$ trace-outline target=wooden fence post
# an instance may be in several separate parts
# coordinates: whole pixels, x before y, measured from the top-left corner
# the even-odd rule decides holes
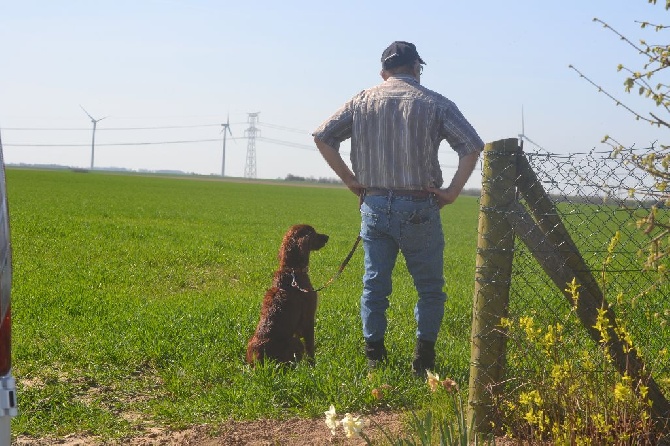
[[[502,380],[505,362],[506,337],[500,326],[501,318],[508,316],[509,293],[513,258],[514,232],[506,217],[506,213],[516,200],[516,169],[517,159],[521,152],[516,139],[506,139],[487,144],[484,149],[482,188],[480,205],[471,342],[471,355],[468,410],[468,424],[471,428],[471,434],[486,433],[491,431],[493,420],[492,402],[493,390]]]

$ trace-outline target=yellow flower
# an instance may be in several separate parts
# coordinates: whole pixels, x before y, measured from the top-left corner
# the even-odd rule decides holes
[[[513,326],[513,322],[508,318],[506,318],[502,317],[500,323],[500,327],[504,329],[511,329]]]
[[[623,383],[620,382],[615,385],[614,392],[615,399],[618,401],[625,401],[629,396],[631,392],[630,393],[630,388]]]
[[[435,392],[440,384],[439,374],[434,374],[428,370],[427,371],[427,382],[432,392]]]
[[[596,310],[598,314],[596,320],[596,324],[592,327],[598,330],[601,336],[600,343],[605,345],[610,339],[610,334],[608,330],[612,327],[608,315],[608,310],[604,308],[600,308]]]
[[[328,411],[324,412],[326,417],[325,423],[330,430],[332,435],[335,435],[337,426],[338,426],[340,422],[336,419],[337,415],[334,405],[331,405]]]
[[[541,335],[542,329],[540,328],[535,328],[535,323],[533,317],[525,316],[519,317],[519,324],[524,330],[528,339],[533,340],[537,338],[537,337]]]
[[[377,388],[372,389],[371,393],[376,400],[380,400],[384,398],[385,395],[390,393],[393,389],[393,387],[388,384],[385,383],[383,384]]]
[[[540,406],[543,402],[542,398],[538,390],[533,390],[529,392],[522,392],[519,396],[519,402],[523,405],[534,406]]]
[[[647,397],[648,393],[648,386],[646,386],[642,384],[639,385],[639,390],[641,398],[645,399]]]
[[[572,298],[574,306],[576,306],[578,302],[580,293],[578,290],[581,285],[577,283],[576,278],[573,277],[572,281],[568,283],[567,282],[567,287],[564,291],[570,294]]]
[[[378,388],[374,388],[371,392],[373,396],[376,400],[381,400],[383,397],[383,392],[382,390]]]
[[[351,438],[354,436],[359,436],[363,428],[364,424],[364,420],[359,417],[353,417],[350,413],[346,413],[344,418],[341,420],[341,424],[345,432],[346,438]]]
[[[602,433],[603,433],[607,432],[610,428],[604,415],[602,414],[593,414],[591,417],[593,423],[597,432]]]

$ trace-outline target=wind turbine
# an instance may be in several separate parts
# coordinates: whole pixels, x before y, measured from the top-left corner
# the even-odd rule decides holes
[[[521,128],[522,126],[521,133],[517,136],[519,137],[520,145],[521,149],[523,149],[523,141],[525,140],[537,147],[541,149],[541,146],[529,138],[525,135],[524,120],[524,112],[523,107],[522,105],[521,116],[521,121],[522,119]]]
[[[225,175],[225,170],[226,148],[226,139],[227,133],[231,134],[231,138],[233,136],[231,130],[230,131],[229,118],[229,114],[227,117],[227,121],[225,124],[221,124],[222,128],[223,127],[222,131],[223,135],[223,142],[222,159],[221,176],[224,177]]]
[[[91,170],[95,169],[94,168],[94,161],[95,141],[95,134],[97,125],[97,121],[98,122],[108,117],[109,116],[106,116],[102,118],[96,120],[80,105],[82,109],[90,119],[93,124],[92,136],[91,153]]]
[[[519,139],[519,144],[522,151],[523,149],[523,139],[525,138],[524,119],[524,111],[523,106],[522,104],[521,113],[521,133],[518,135]]]

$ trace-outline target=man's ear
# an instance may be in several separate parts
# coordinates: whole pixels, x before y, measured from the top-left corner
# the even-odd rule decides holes
[[[384,81],[388,79],[389,75],[389,73],[385,70],[383,68],[380,72],[380,75]]]

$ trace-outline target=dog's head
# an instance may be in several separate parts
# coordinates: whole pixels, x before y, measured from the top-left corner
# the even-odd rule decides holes
[[[302,224],[292,226],[285,235],[279,253],[279,258],[280,262],[283,266],[296,268],[307,266],[310,251],[318,250],[325,246],[329,238],[328,235],[317,233],[315,229],[309,225]]]

